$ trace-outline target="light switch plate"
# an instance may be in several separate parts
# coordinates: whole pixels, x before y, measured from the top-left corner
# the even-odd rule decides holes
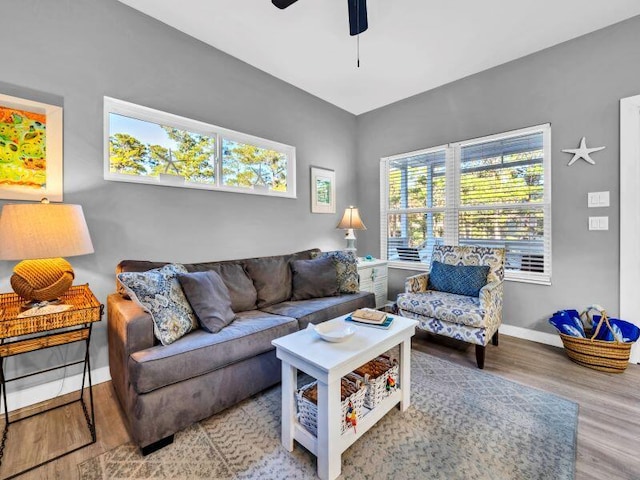
[[[607,230],[609,229],[608,222],[608,216],[604,216],[602,217],[589,217],[589,230]]]
[[[588,208],[606,207],[610,206],[610,191],[605,191],[603,192],[588,192]]]

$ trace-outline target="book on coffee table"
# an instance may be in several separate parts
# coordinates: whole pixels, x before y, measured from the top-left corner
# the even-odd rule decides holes
[[[362,308],[353,312],[351,315],[354,319],[362,323],[376,324],[380,324],[384,323],[387,318],[386,313],[374,309],[368,308]]]
[[[354,315],[346,316],[345,321],[355,324],[364,326],[369,327],[383,329],[388,329],[392,325],[393,321],[393,316],[386,316],[385,320],[381,323],[375,323],[367,322],[353,316]]]

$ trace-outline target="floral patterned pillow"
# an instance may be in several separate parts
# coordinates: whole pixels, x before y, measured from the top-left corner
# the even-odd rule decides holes
[[[160,268],[142,272],[123,272],[116,276],[130,297],[152,316],[154,327],[154,334],[164,346],[172,343],[197,327],[197,320],[193,311],[181,288],[177,275],[188,273],[185,267],[179,264],[169,264]]]
[[[359,292],[359,277],[357,267],[357,258],[353,252],[349,251],[331,251],[329,252],[312,252],[311,254],[312,258],[323,258],[328,257],[333,259],[336,269],[338,281],[339,293],[355,293]]]

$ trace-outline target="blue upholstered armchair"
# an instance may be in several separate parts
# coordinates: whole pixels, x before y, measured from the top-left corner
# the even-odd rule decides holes
[[[472,296],[435,290],[429,279],[429,273],[424,273],[407,278],[405,284],[405,293],[399,294],[397,303],[401,315],[418,320],[420,329],[433,333],[465,341],[476,345],[476,357],[478,368],[484,368],[485,348],[490,339],[494,345],[498,346],[498,329],[502,321],[503,289],[505,249],[467,246],[435,246],[433,250],[432,261],[447,265],[464,266],[487,266],[486,281],[483,280],[477,296]]]

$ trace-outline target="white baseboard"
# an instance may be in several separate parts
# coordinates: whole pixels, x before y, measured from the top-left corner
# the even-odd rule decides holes
[[[75,375],[36,386],[13,392],[7,391],[7,403],[9,411],[13,411],[75,391],[79,391],[82,385],[82,374],[80,373]],[[93,386],[111,380],[108,365],[91,371]]]
[[[505,335],[528,340],[557,347],[564,348],[562,341],[559,336],[560,335],[536,331],[520,327],[502,324],[499,328],[500,333]],[[636,363],[640,364],[640,347],[633,346],[629,362],[633,364]],[[634,356],[633,348],[637,348],[638,353]]]
[[[532,341],[563,348],[563,345],[559,335],[547,333],[510,325],[502,324],[499,328],[500,335],[501,334]]]

